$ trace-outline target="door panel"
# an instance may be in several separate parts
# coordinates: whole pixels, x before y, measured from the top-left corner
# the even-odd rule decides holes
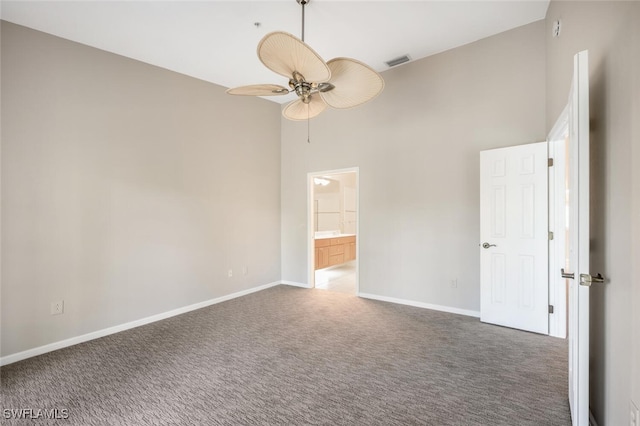
[[[546,142],[537,143],[481,152],[481,243],[488,243],[487,248],[481,247],[481,321],[541,333],[548,334],[548,252],[547,149]]]
[[[534,299],[535,293],[535,257],[528,255],[521,255],[519,258],[520,264],[518,269],[520,274],[519,281],[521,283],[520,292],[520,303],[519,305],[520,309],[524,309],[533,310],[535,307]]]
[[[493,193],[492,194],[492,227],[491,238],[504,238],[506,235],[506,205],[505,201],[506,197],[506,185],[495,186],[495,184],[492,189]]]

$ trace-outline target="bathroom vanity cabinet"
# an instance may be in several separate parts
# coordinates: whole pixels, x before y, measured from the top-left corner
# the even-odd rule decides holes
[[[345,236],[339,236],[315,239],[315,270],[348,262],[356,258],[356,235],[347,235]]]

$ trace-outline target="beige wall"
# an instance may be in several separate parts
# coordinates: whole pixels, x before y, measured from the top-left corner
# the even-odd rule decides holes
[[[383,93],[372,102],[353,110],[329,110],[310,122],[310,143],[307,143],[307,123],[282,120],[282,271],[284,280],[307,283],[307,173],[359,166],[359,227],[360,292],[474,311],[479,311],[479,154],[481,150],[545,140],[545,51],[544,22],[540,21],[523,27],[384,72],[386,87]],[[458,288],[450,288],[449,281],[458,278]]]
[[[11,24],[2,21],[2,356],[280,280],[280,106],[261,99],[229,98],[221,87]],[[50,316],[50,301],[65,299],[65,314]],[[226,277],[229,268],[234,268],[234,278]],[[245,265],[249,275],[240,273]]]
[[[585,49],[589,49],[590,77],[591,153],[592,202],[591,213],[591,271],[603,273],[608,279],[606,285],[591,287],[591,410],[600,426],[629,424],[629,407],[633,382],[636,403],[640,402],[639,396],[640,336],[637,312],[640,291],[639,268],[640,187],[638,174],[640,169],[638,122],[640,117],[638,76],[640,67],[638,26],[640,22],[640,2],[558,2],[552,1],[547,16],[547,129],[551,128],[566,102],[571,79],[573,54]],[[559,38],[551,37],[551,24],[559,17],[562,21],[562,32]],[[636,306],[632,307],[632,298],[635,294]]]

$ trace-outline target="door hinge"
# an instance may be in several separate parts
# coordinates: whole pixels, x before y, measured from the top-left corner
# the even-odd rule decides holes
[[[548,308],[548,310],[549,314],[553,314],[554,312],[554,307],[553,305],[549,305]]]
[[[554,159],[552,158],[548,158],[548,167],[552,167],[554,164]]]
[[[551,240],[555,239],[554,238],[554,233],[551,231],[549,231],[548,235],[548,239]]]

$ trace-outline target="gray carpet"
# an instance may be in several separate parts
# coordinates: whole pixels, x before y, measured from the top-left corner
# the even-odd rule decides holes
[[[68,420],[9,421],[2,418],[2,424],[137,425],[199,425],[570,425],[567,397],[567,352],[564,340],[483,324],[474,318],[369,300],[333,292],[281,286],[3,367],[1,371],[2,408],[67,409]]]

